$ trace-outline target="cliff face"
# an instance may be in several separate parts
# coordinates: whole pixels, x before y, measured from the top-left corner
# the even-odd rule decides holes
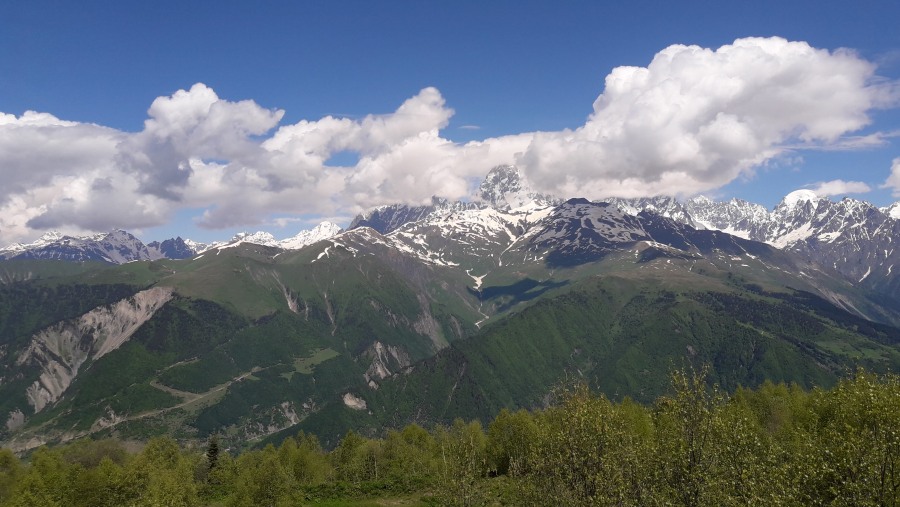
[[[82,366],[89,360],[96,360],[118,348],[129,339],[140,326],[174,296],[170,288],[153,287],[112,305],[99,307],[75,319],[64,321],[43,330],[33,336],[31,344],[18,358],[18,364],[34,364],[40,367],[40,377],[26,389],[26,397],[36,413],[58,400],[72,383]]]

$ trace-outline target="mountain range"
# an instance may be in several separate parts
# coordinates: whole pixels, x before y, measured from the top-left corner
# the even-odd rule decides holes
[[[798,190],[789,194],[771,211],[760,205],[737,199],[721,202],[700,196],[682,202],[670,197],[628,199],[612,198],[606,201],[625,214],[635,216],[644,211],[657,214],[698,230],[717,230],[745,239],[766,243],[832,269],[849,280],[900,299],[900,282],[894,268],[900,269],[900,249],[895,248],[895,238],[900,237],[900,202],[880,208],[864,201],[848,198],[836,202],[818,196],[810,190]],[[538,221],[551,207],[561,205],[562,200],[535,192],[514,167],[502,166],[490,171],[472,201],[464,202],[434,198],[429,206],[392,205],[380,207],[356,217],[347,230],[369,227],[382,234],[389,234],[409,224],[451,231],[481,227],[486,235],[472,240],[499,241],[493,234],[501,230],[523,231]],[[296,250],[345,232],[337,224],[323,222],[310,230],[305,230],[292,237],[279,240],[267,232],[241,233],[227,240],[207,244],[176,238],[144,244],[128,232],[119,230],[90,236],[73,237],[50,231],[33,243],[12,245],[0,250],[0,259],[48,259],[78,261],[96,260],[116,264],[135,261],[190,258],[209,250],[247,243],[290,250]],[[441,262],[436,250],[404,240],[409,234],[396,234],[393,238],[423,259]]]
[[[179,238],[145,244],[123,230],[79,239],[52,233],[29,245],[12,245],[0,255],[0,390],[0,441],[20,451],[47,442],[107,434],[136,439],[167,432],[183,439],[200,439],[217,432],[232,446],[275,439],[283,432],[314,431],[327,442],[349,429],[368,432],[413,421],[428,424],[463,417],[491,418],[500,408],[540,406],[553,386],[577,377],[610,396],[649,400],[665,391],[670,370],[683,362],[711,364],[713,380],[728,388],[771,380],[826,386],[857,364],[878,371],[900,369],[900,284],[895,267],[899,204],[883,209],[850,198],[835,202],[802,190],[788,195],[773,210],[741,201],[717,202],[700,197],[684,201],[664,197],[596,202],[575,198],[565,200],[535,192],[513,166],[492,169],[471,201],[433,200],[429,206],[387,205],[356,217],[346,231],[328,222],[280,242],[267,233],[239,234],[229,241],[203,245]]]

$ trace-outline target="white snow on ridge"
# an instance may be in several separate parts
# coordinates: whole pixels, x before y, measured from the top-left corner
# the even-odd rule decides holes
[[[16,253],[25,251],[31,249],[40,248],[60,240],[65,236],[57,231],[51,231],[44,234],[34,242],[25,244],[21,243],[15,243],[7,246],[6,248],[0,249],[0,252],[12,252]]]
[[[858,282],[861,282],[865,280],[871,273],[871,266],[869,266],[865,274],[860,278]]]
[[[305,230],[290,238],[285,239],[278,242],[277,246],[285,249],[292,250],[299,249],[323,240],[329,239],[343,232],[342,228],[336,224],[327,221],[323,221],[311,230]]]
[[[261,231],[254,233],[237,233],[228,243],[212,243],[207,249],[218,248],[222,249],[235,247],[244,243],[281,248],[288,250],[297,250],[320,241],[332,238],[344,230],[332,222],[324,221],[312,229],[301,231],[293,237],[278,241],[271,233]],[[195,245],[195,242],[190,242],[190,245]],[[200,250],[199,254],[206,250]]]
[[[814,234],[814,232],[810,223],[806,223],[801,227],[793,230],[777,238],[771,239],[773,240],[767,242],[776,248],[783,249],[798,242],[808,238]]]

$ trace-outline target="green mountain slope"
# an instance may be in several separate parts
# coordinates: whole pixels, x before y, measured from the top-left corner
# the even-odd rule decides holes
[[[795,382],[805,387],[832,385],[840,376],[859,365],[879,371],[900,369],[900,329],[868,322],[806,292],[764,293],[756,287],[721,286],[716,290],[694,290],[684,283],[679,291],[669,289],[666,278],[629,278],[613,275],[585,280],[560,295],[538,301],[522,311],[484,329],[478,336],[464,340],[395,376],[376,391],[364,392],[374,428],[383,424],[450,422],[456,417],[489,419],[502,408],[539,407],[553,386],[578,379],[614,398],[630,397],[647,402],[665,392],[671,370],[687,363],[712,365],[710,380],[730,389],[757,385],[766,380]],[[314,418],[305,425],[330,436],[338,434]]]

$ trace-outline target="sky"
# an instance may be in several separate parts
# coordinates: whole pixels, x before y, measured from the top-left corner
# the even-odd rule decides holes
[[[888,1],[506,2],[351,1],[83,2],[33,0],[0,4],[0,245],[30,241],[53,229],[74,235],[123,228],[150,242],[179,235],[199,241],[225,240],[238,231],[264,230],[284,239],[327,219],[345,227],[355,214],[385,203],[429,203],[431,195],[467,199],[493,165],[515,164],[536,189],[563,197],[632,197],[652,195],[735,197],[774,207],[785,194],[802,187],[838,199],[849,196],[884,206],[900,199],[900,6]]]

